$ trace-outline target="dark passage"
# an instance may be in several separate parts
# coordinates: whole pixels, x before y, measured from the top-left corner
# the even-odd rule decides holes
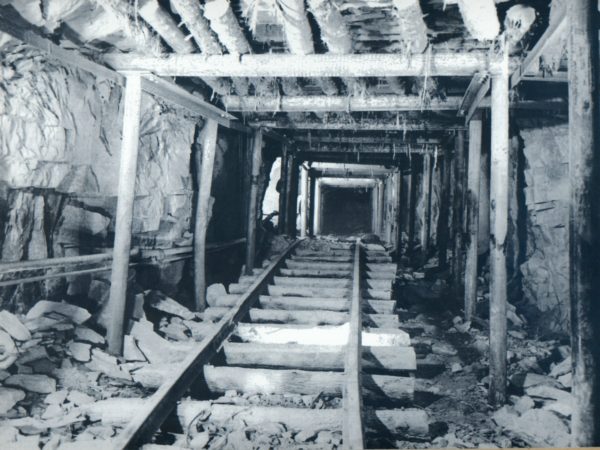
[[[322,234],[347,235],[372,232],[372,189],[367,188],[325,187],[324,185],[322,199]]]

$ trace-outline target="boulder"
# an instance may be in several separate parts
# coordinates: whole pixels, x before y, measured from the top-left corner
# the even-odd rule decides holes
[[[31,339],[31,333],[20,320],[17,316],[3,309],[0,313],[0,328],[4,329],[12,338],[18,341],[26,341]]]
[[[75,336],[76,340],[81,341],[88,342],[92,344],[101,345],[105,343],[105,338],[101,335],[93,330],[84,326],[79,326],[75,328]]]
[[[66,345],[71,356],[77,361],[82,362],[86,362],[90,361],[91,355],[91,344],[79,342],[71,341]]]
[[[495,413],[493,417],[496,422],[505,430],[525,441],[528,445],[536,447],[568,447],[570,443],[570,433],[567,425],[552,412],[540,409],[531,409],[519,417],[516,413],[499,412],[507,407],[504,407]]]
[[[547,399],[560,401],[568,404],[572,404],[573,398],[571,394],[567,392],[548,385],[537,385],[525,389],[526,393],[533,398]]]
[[[17,359],[19,354],[15,344],[13,340],[9,334],[1,330],[0,331],[0,369],[6,369],[10,367]]]
[[[45,375],[29,374],[16,374],[9,377],[4,381],[4,385],[18,387],[30,392],[33,392],[43,394],[48,394],[56,391],[56,380]]]
[[[179,317],[186,320],[191,320],[195,318],[196,314],[172,299],[158,291],[152,291],[146,296],[146,300],[152,308],[153,308],[171,315]]]
[[[568,357],[561,362],[557,364],[553,364],[549,375],[556,378],[571,372],[572,370],[572,361],[571,357]]]
[[[10,388],[4,387],[0,387],[0,414],[5,414],[11,409],[20,401],[24,399],[26,395],[24,391],[17,389]]]
[[[560,383],[553,378],[548,376],[530,372],[528,373],[520,373],[512,376],[510,380],[513,385],[519,388],[526,389],[535,386],[544,385],[556,388],[560,388],[561,387]]]
[[[223,284],[218,283],[208,286],[206,293],[206,301],[209,306],[217,306],[217,302],[220,297],[227,295],[227,292]]]
[[[79,325],[89,319],[91,315],[86,309],[73,305],[67,303],[55,302],[45,300],[41,300],[35,304],[31,310],[27,313],[26,318],[29,321],[51,313],[55,313],[68,318],[73,322]]]

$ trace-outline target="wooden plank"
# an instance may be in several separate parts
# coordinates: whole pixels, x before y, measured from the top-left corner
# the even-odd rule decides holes
[[[312,297],[319,297],[336,298],[343,297],[346,293],[346,288],[329,288],[309,286],[302,286],[298,287],[292,286],[276,286],[270,285],[268,289],[269,294],[273,296],[289,296]]]
[[[361,269],[361,242],[358,238],[355,245],[354,254],[353,281],[351,291],[350,322],[350,328],[345,353],[344,366],[343,413],[343,440],[345,448],[354,449],[364,449],[364,435],[362,416],[362,392],[361,388],[362,370],[362,345],[361,341],[362,335],[362,300]]]
[[[432,163],[430,155],[424,155],[423,158],[422,194],[423,202],[423,222],[421,230],[421,249],[423,262],[426,262],[429,254],[430,233],[431,219],[431,197],[432,175]]]
[[[410,161],[410,172],[408,176],[408,187],[407,191],[408,205],[408,225],[407,234],[408,238],[407,251],[409,258],[413,258],[414,248],[416,204],[416,164],[412,158]]]
[[[132,74],[127,76],[125,92],[121,148],[117,205],[110,291],[107,309],[110,320],[107,326],[107,341],[109,351],[114,354],[121,354],[123,346],[123,330],[125,319],[126,298],[129,274],[129,262],[131,247],[131,236],[137,167],[141,102],[141,78],[139,74]]]
[[[428,54],[348,54],[344,55],[326,54],[299,55],[279,54],[248,54],[208,55],[194,54],[188,55],[166,54],[155,57],[131,54],[122,54],[112,53],[104,56],[105,61],[118,71],[135,70],[151,72],[161,76],[238,77],[378,77],[396,76],[401,77],[414,76],[468,76],[487,69],[489,62],[487,51],[456,52],[439,50]]]
[[[285,234],[287,227],[287,209],[289,209],[287,195],[288,186],[287,179],[288,173],[287,169],[288,157],[288,145],[284,143],[282,145],[282,150],[280,172],[280,176],[281,188],[279,192],[279,208],[278,229],[280,234]]]
[[[341,278],[345,278],[350,276],[350,270],[323,269],[317,268],[315,269],[281,269],[280,272],[282,276],[293,277],[318,277]]]
[[[194,275],[195,305],[196,311],[203,311],[206,306],[206,269],[205,265],[206,253],[206,233],[212,213],[211,196],[214,163],[217,141],[218,123],[212,120],[208,120],[201,131],[199,138],[201,145],[201,153],[197,151],[195,157],[198,176],[197,197],[194,231]]]
[[[287,96],[275,97],[253,96],[223,96],[222,99],[227,111],[278,112],[307,112],[312,111],[335,112],[386,111],[421,111],[425,110],[438,111],[459,109],[461,97],[450,97],[443,99],[432,99],[425,103],[420,96],[390,95],[368,96],[312,96]]]
[[[283,423],[287,429],[296,431],[309,430],[316,432],[320,430],[340,431],[342,427],[342,416],[337,409],[320,409],[277,407],[266,407],[242,405],[235,405],[213,404],[209,401],[199,401],[185,400],[179,405],[177,413],[181,424],[184,426],[203,414],[210,413],[210,420],[219,423],[230,423],[234,419],[242,421],[249,426],[258,427],[266,423]],[[382,430],[386,433],[406,439],[430,439],[428,415],[423,409],[387,409],[375,410],[369,409],[365,411],[366,427],[371,432],[380,435]]]
[[[341,311],[349,311],[350,307],[350,301],[346,299],[315,298],[295,297],[279,297],[261,296],[260,301],[260,307],[267,309],[300,310],[309,310],[316,311],[320,310]],[[391,300],[370,300],[363,302],[363,310],[380,314],[393,314],[395,311],[396,302]]]
[[[599,180],[599,151],[598,122],[600,118],[598,97],[599,53],[597,10],[597,3],[591,0],[576,0],[568,4],[570,20],[569,75],[569,150],[571,199],[570,204],[570,259],[571,335],[573,367],[573,387],[572,446],[600,446],[600,418],[598,413],[600,406],[600,347],[598,343],[598,335],[600,311],[600,265],[598,259],[600,252],[600,242],[598,236],[600,211]]]
[[[287,235],[294,236],[296,231],[296,224],[297,204],[296,200],[297,196],[297,172],[296,157],[294,152],[288,152],[287,170],[286,183],[287,181],[286,194],[286,214],[287,214],[285,223],[286,225],[285,231]]]
[[[292,370],[262,369],[224,366],[218,367],[207,365],[204,368],[204,378],[210,391],[214,393],[222,394],[229,390],[233,390],[247,394],[288,394],[311,395],[323,394],[340,397],[344,386],[344,374],[340,372]],[[368,375],[363,376],[363,394],[367,402],[398,401],[409,402],[414,398],[415,378],[384,375]]]
[[[502,70],[492,78],[492,112],[491,163],[490,200],[491,207],[490,266],[490,377],[489,400],[492,405],[497,406],[504,404],[506,400],[507,366],[506,358],[507,342],[507,319],[506,315],[507,291],[506,243],[508,221],[508,207],[509,135],[509,89],[508,58],[505,52],[501,64]]]
[[[438,255],[439,267],[442,271],[447,268],[447,254],[449,235],[449,225],[448,227],[449,215],[450,191],[451,190],[450,177],[451,164],[449,158],[443,158],[441,170],[441,188],[438,225],[437,231],[438,239]]]
[[[467,182],[466,177],[466,164],[465,133],[462,131],[458,131],[456,136],[455,145],[455,162],[453,209],[452,217],[454,234],[453,247],[452,274],[452,283],[453,289],[457,298],[463,298],[463,280],[464,254],[463,250],[465,227],[464,221],[465,190]]]
[[[349,325],[332,326],[293,325],[289,324],[252,324],[240,323],[234,333],[245,342],[268,344],[285,344],[318,345],[326,341],[330,345],[344,346],[348,341]],[[407,347],[411,345],[410,335],[406,332],[398,329],[387,329],[363,327],[362,334],[362,345],[369,347],[393,346]]]
[[[469,123],[468,183],[467,192],[467,202],[466,206],[468,218],[468,231],[466,235],[466,248],[464,305],[465,320],[469,321],[475,316],[477,300],[478,249],[479,223],[479,195],[481,164],[482,136],[483,128],[481,114]]]
[[[180,398],[201,373],[200,368],[206,364],[231,333],[236,325],[248,312],[262,290],[269,283],[270,279],[286,258],[301,241],[297,241],[291,245],[264,270],[246,294],[242,295],[235,307],[230,310],[198,345],[181,364],[173,368],[173,374],[151,397],[146,400],[143,410],[136,412],[136,416],[132,419],[111,445],[118,449],[136,448],[151,438],[154,432],[173,409]]]
[[[252,142],[252,160],[251,175],[248,206],[246,237],[246,256],[245,273],[250,276],[255,265],[256,251],[256,235],[258,207],[259,179],[262,162],[263,135],[261,130],[257,130],[254,135]]]
[[[275,129],[317,130],[382,131],[449,131],[458,128],[463,129],[465,125],[453,122],[445,122],[425,120],[390,120],[386,121],[382,120],[374,121],[375,120],[361,119],[363,120],[333,121],[322,121],[322,122],[302,120],[284,120],[279,121],[271,120],[265,120],[249,122],[249,125],[253,127],[265,127]]]
[[[307,370],[344,370],[345,346],[325,345],[239,343],[226,342],[223,346],[226,361],[228,365],[252,367],[268,367],[293,368]],[[362,366],[364,370],[390,371],[395,372],[414,371],[417,367],[415,350],[411,347],[393,347],[381,346],[373,347],[363,346],[363,353]]]
[[[307,223],[308,215],[309,187],[309,183],[308,170],[304,165],[301,165],[300,198],[301,205],[300,212],[301,217],[300,224],[300,237],[304,239],[307,235],[308,221]]]

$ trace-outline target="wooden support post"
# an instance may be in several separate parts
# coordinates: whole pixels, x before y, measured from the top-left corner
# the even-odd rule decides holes
[[[451,186],[450,185],[451,161],[448,153],[446,153],[442,161],[441,175],[442,173],[440,208],[438,224],[438,250],[439,268],[443,270],[447,268],[447,254],[449,234],[449,215],[450,193]]]
[[[247,230],[246,253],[246,259],[245,274],[252,275],[255,263],[256,251],[256,238],[257,216],[258,205],[259,179],[262,162],[262,157],[263,137],[262,130],[256,130],[253,140],[252,157],[251,182],[249,194]]]
[[[300,195],[301,199],[301,218],[300,237],[304,239],[307,235],[307,222],[308,210],[309,190],[308,169],[302,165],[301,168],[301,191]]]
[[[287,177],[288,183],[288,188],[287,197],[288,201],[287,214],[288,214],[287,221],[287,234],[291,237],[296,237],[297,229],[298,197],[298,182],[299,168],[296,160],[296,156],[292,153],[289,158],[288,173]]]
[[[107,328],[107,334],[108,350],[114,354],[121,354],[123,346],[123,332],[129,269],[129,264],[131,245],[131,235],[133,215],[139,136],[141,101],[141,76],[137,74],[132,74],[127,76],[125,91],[121,151],[119,173],[119,180],[112,267],[110,293],[108,305],[108,317],[110,317]]]
[[[407,229],[408,241],[407,250],[408,256],[412,259],[414,251],[415,218],[416,208],[416,165],[413,158],[410,161],[410,171],[408,181],[408,189],[407,193],[408,205],[408,222]]]
[[[465,320],[469,321],[475,316],[477,299],[478,249],[479,223],[479,194],[481,159],[482,127],[482,119],[480,114],[473,118],[469,124],[469,143],[468,166],[467,214],[468,232],[466,235],[466,241],[467,251],[465,271],[465,289],[464,298]]]
[[[287,190],[288,186],[287,179],[288,174],[287,170],[288,154],[288,145],[285,143],[282,144],[282,151],[280,173],[279,210],[278,227],[280,234],[284,234],[287,229],[287,208],[289,207],[287,203]]]
[[[423,156],[423,176],[422,180],[423,186],[422,190],[423,200],[423,224],[421,230],[421,247],[423,262],[426,263],[429,253],[431,213],[431,180],[432,176],[431,157],[430,153]]]
[[[404,213],[403,209],[406,203],[403,200],[403,179],[402,164],[400,166],[397,173],[397,203],[396,220],[397,224],[396,233],[396,259],[398,263],[401,259],[402,253],[402,235],[403,227],[402,225],[405,212]]]
[[[194,236],[194,271],[195,305],[197,311],[204,311],[206,304],[206,288],[205,267],[206,245],[206,233],[212,213],[211,194],[214,161],[216,148],[218,126],[217,122],[208,119],[200,133],[199,139],[201,144],[201,153],[196,151],[196,168],[198,175],[197,197],[195,221]]]
[[[509,137],[509,82],[508,59],[507,53],[502,49],[501,63],[492,77],[491,113],[492,117],[491,153],[490,210],[491,233],[490,238],[490,375],[489,401],[492,406],[502,405],[506,400],[507,366],[506,362],[507,340],[507,288],[506,241],[508,222],[508,203]]]
[[[315,184],[315,193],[314,198],[315,196],[314,207],[314,235],[320,235],[321,231],[322,206],[322,184],[321,179],[316,179]]]
[[[600,250],[600,241],[598,233],[600,229],[600,161],[598,127],[599,113],[598,89],[599,53],[597,21],[597,3],[591,0],[576,0],[569,3],[570,27],[569,72],[569,129],[571,202],[570,207],[570,281],[573,377],[574,406],[571,427],[573,447],[600,446],[600,347],[598,343],[600,332],[600,265],[598,261]]]
[[[385,239],[384,234],[384,229],[385,207],[386,207],[385,202],[385,186],[382,180],[378,180],[377,185],[377,191],[378,199],[377,197],[378,211],[377,209],[378,215],[378,223],[377,234],[383,239]]]
[[[308,174],[309,178],[309,201],[308,216],[307,220],[308,224],[308,230],[309,236],[313,237],[315,234],[314,224],[315,210],[315,204],[316,178],[313,170],[311,169]]]
[[[457,298],[462,298],[464,257],[463,251],[464,231],[464,216],[466,173],[465,136],[463,131],[458,131],[456,137],[454,191],[453,217],[454,232],[453,271],[452,269],[453,281],[453,288]]]

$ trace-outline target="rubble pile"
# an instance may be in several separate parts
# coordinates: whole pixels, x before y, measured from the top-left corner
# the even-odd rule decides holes
[[[447,300],[450,296],[444,282],[404,269],[398,275],[402,297],[400,315],[403,329],[408,331],[417,354],[417,384],[415,396],[437,426],[432,441],[419,443],[399,441],[394,444],[400,448],[445,448],[568,447],[570,442],[569,422],[572,411],[570,347],[560,340],[540,340],[528,336],[528,323],[512,304],[508,309],[508,353],[509,398],[507,405],[497,410],[490,408],[487,401],[489,382],[488,368],[489,330],[488,321],[480,318],[472,322],[464,322]],[[489,297],[485,289],[479,289],[479,296],[482,303]]]
[[[0,380],[0,442],[13,448],[80,448],[93,446],[113,437],[143,405],[144,399],[154,391],[173,370],[173,364],[182,361],[189,353],[195,340],[201,340],[206,331],[199,316],[157,291],[148,291],[137,295],[129,334],[125,338],[124,356],[118,358],[107,353],[104,335],[94,331],[90,313],[85,309],[71,304],[39,300],[26,315],[18,316],[5,311],[0,311]],[[145,309],[161,318],[156,325],[146,318]]]

